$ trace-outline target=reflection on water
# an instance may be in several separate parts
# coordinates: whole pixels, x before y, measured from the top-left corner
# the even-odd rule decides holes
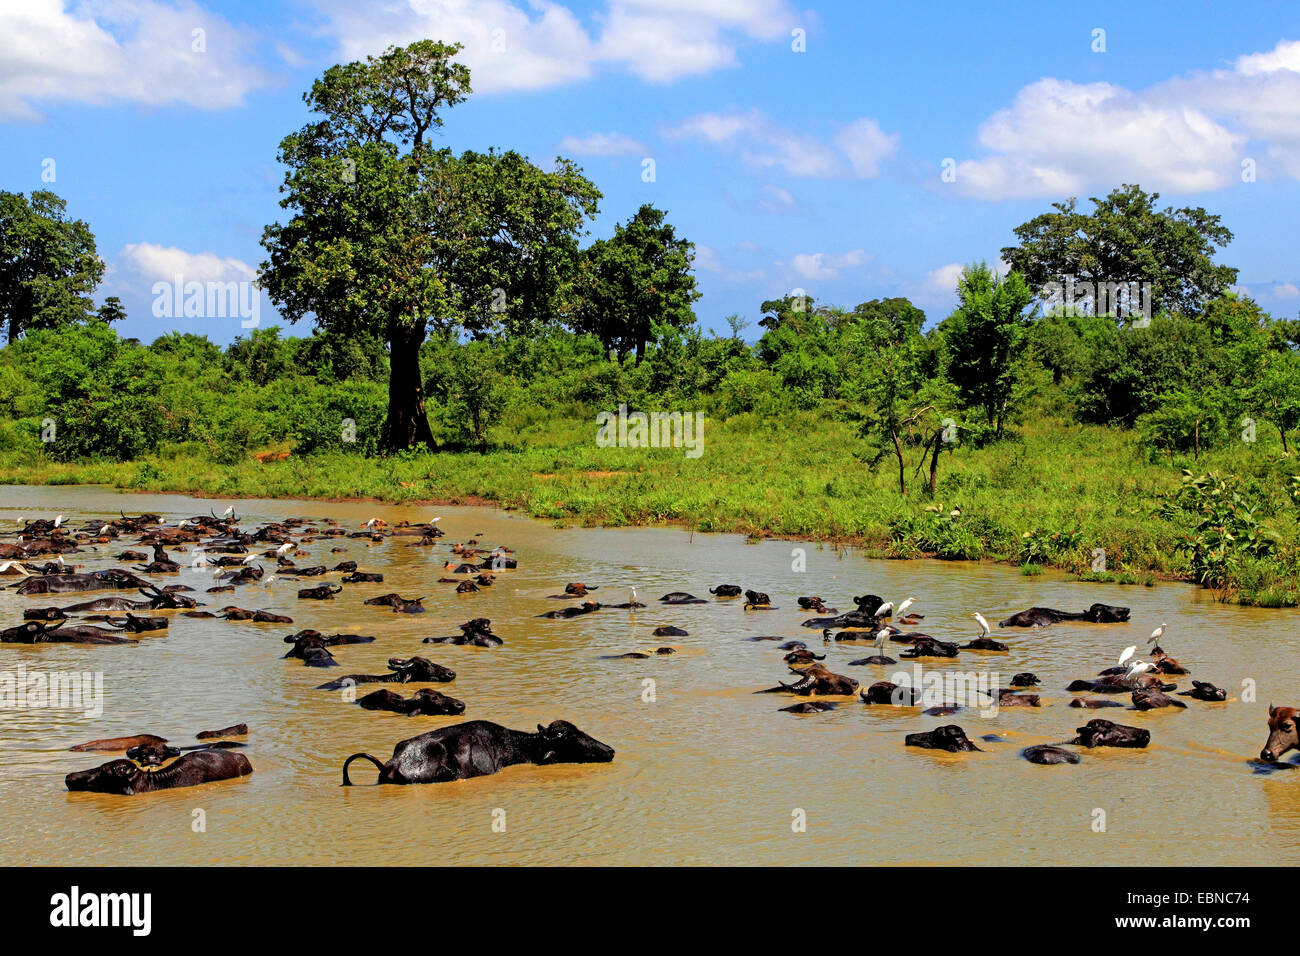
[[[1300,703],[1297,660],[1288,646],[1297,614],[1222,606],[1190,587],[1094,585],[981,564],[876,561],[812,544],[804,573],[791,572],[793,543],[655,529],[557,529],[491,509],[246,500],[237,505],[246,527],[275,516],[333,517],[354,527],[368,518],[421,521],[442,513],[443,545],[423,549],[406,540],[318,539],[301,565],[355,559],[363,570],[384,572],[384,583],[349,585],[335,602],[297,601],[291,578],[207,599],[291,614],[294,627],[184,618],[130,646],[1,646],[0,669],[103,671],[106,709],[98,719],[51,711],[0,713],[0,864],[908,863],[1128,864],[1149,860],[1154,838],[1162,864],[1272,864],[1300,862],[1300,771],[1254,772],[1269,701]],[[867,591],[898,601],[913,594],[926,632],[950,640],[974,637],[973,610],[995,620],[1035,603],[1078,610],[1095,601],[1132,606],[1132,623],[999,632],[1009,655],[961,655],[957,668],[1038,673],[1045,707],[938,718],[846,701],[834,712],[802,717],[780,712],[792,697],[751,693],[788,676],[775,643],[746,640],[763,633],[807,640],[821,654],[818,632],[802,628],[795,597],[813,593],[842,610]],[[359,749],[386,759],[397,740],[471,717],[522,729],[563,717],[617,749],[613,764],[510,768],[498,775],[442,786],[341,788],[341,760]],[[251,778],[132,798],[67,793],[62,775],[106,758],[68,752],[69,745],[97,737],[153,731],[185,745],[198,730],[248,722]],[[1164,646],[1195,673],[1228,689],[1231,702],[1147,713],[1069,709],[1065,683],[1104,667],[1163,620],[1170,622]],[[464,718],[404,717],[366,711],[314,686],[340,673],[381,673],[388,657],[422,654],[457,671],[457,681],[439,688],[467,702]],[[23,516],[65,514],[75,528],[85,517],[156,511],[171,518],[207,512],[211,502],[169,495],[126,495],[95,488],[0,489],[0,528]],[[1068,740],[1076,726],[1097,715],[1151,729],[1150,750],[1091,750],[1077,766],[1033,767],[1016,756],[1023,745]],[[457,596],[440,578],[449,542],[474,538],[515,548],[521,565],[482,593]],[[285,634],[302,627],[376,635],[375,644],[335,648],[341,668],[326,671],[283,660]],[[597,600],[623,602],[631,585],[653,606],[637,612],[607,610],[565,621],[537,619],[569,580],[600,584]],[[679,607],[654,607],[653,599],[672,589],[700,594],[725,581],[769,592],[778,610],[745,613],[736,601]],[[902,747],[904,733],[959,722],[986,753],[951,755]],[[507,644],[495,650],[423,644],[473,617],[488,617]],[[829,668],[870,684],[898,668],[846,667],[869,647],[848,643],[827,649]],[[407,617],[360,602],[391,590],[425,598],[429,613]],[[0,623],[15,623],[26,606],[73,603],[81,597],[23,597],[0,591]],[[601,658],[666,644],[682,653],[645,660]],[[74,558],[101,568],[132,539]],[[210,572],[186,571],[154,580],[208,587]],[[666,623],[686,628],[687,637],[653,638],[650,631]],[[1258,682],[1258,702],[1240,701],[1245,679]],[[1095,808],[1106,810],[1106,833],[1092,832]],[[806,812],[807,832],[792,832],[794,810]],[[496,809],[505,810],[505,833],[492,828]],[[354,766],[356,780],[373,780],[373,768]],[[207,831],[194,832],[198,809]]]

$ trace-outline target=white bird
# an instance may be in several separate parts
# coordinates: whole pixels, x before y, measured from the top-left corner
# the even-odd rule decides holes
[[[1167,625],[1164,621],[1162,624],[1151,632],[1151,634],[1147,641],[1148,644],[1155,644],[1163,634]]]
[[[372,518],[362,524],[361,528],[365,529],[369,529],[373,527],[379,520],[378,518]]]
[[[245,565],[248,565],[257,560],[260,556],[255,553],[250,553],[243,559],[241,563]]]
[[[887,637],[890,632],[888,628],[881,628],[875,635],[874,646],[882,657]]]
[[[1125,675],[1130,681],[1142,674],[1151,671],[1155,669],[1155,665],[1151,663],[1135,659],[1128,667]]]
[[[442,516],[438,516],[431,519],[428,523],[431,524],[435,524],[442,520]]]
[[[62,523],[64,519],[64,515],[60,514],[55,519],[53,525],[54,528],[59,528]]]
[[[235,509],[233,505],[227,508],[223,513],[223,517],[230,517],[234,515]]]
[[[881,619],[885,619],[892,616],[893,608],[893,602],[889,601],[881,605],[875,612],[874,617]]]
[[[106,524],[99,529],[98,534],[100,535],[104,535],[108,533],[110,529],[110,525]]]
[[[294,542],[290,541],[283,544],[275,550],[277,555],[283,555],[292,550],[295,546]]]
[[[1126,648],[1121,654],[1117,662],[1119,666],[1123,666],[1136,652],[1137,649],[1135,645]]]
[[[978,612],[973,612],[972,616],[976,619],[981,629],[981,636],[988,636],[992,633],[990,627],[986,619]]]
[[[272,582],[276,580],[276,574],[272,574],[263,579],[263,586],[268,588]]]
[[[906,611],[914,602],[914,598],[909,596],[908,598],[904,600],[897,610],[896,616],[900,618],[904,616]]]

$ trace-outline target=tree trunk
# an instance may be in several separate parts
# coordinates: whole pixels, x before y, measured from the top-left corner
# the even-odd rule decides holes
[[[937,473],[940,454],[942,446],[943,426],[940,426],[934,437],[934,445],[932,453],[930,465],[929,488],[932,498],[935,494],[937,489]]]
[[[905,465],[903,451],[898,432],[892,433],[899,470],[900,495],[906,495],[905,478]]]
[[[1199,461],[1199,428],[1200,422],[1198,418],[1195,424],[1194,433],[1194,461]]]
[[[426,414],[422,378],[419,361],[419,351],[427,330],[422,322],[413,327],[394,322],[389,329],[390,365],[389,399],[387,416],[383,428],[381,443],[385,450],[396,451],[407,449],[422,442],[432,450],[434,445]]]
[[[1279,425],[1279,431],[1284,452],[1284,454],[1289,454],[1285,429]]]

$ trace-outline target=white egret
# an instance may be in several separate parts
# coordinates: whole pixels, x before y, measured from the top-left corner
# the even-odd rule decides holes
[[[898,608],[896,614],[897,617],[902,618],[909,607],[915,602],[913,597],[910,596],[902,602]]]
[[[1160,626],[1154,629],[1147,641],[1148,644],[1156,644],[1163,634],[1167,625],[1164,621]]]
[[[1135,645],[1128,647],[1123,651],[1118,659],[1118,665],[1122,666],[1135,654],[1137,649]]]
[[[873,616],[879,619],[886,619],[892,616],[894,606],[892,600],[883,604],[878,607]]]
[[[60,514],[54,519],[53,528],[59,528],[64,520],[64,515]]]
[[[255,553],[250,553],[243,559],[241,563],[245,565],[249,565],[260,557]]]
[[[978,612],[973,612],[972,616],[976,619],[981,629],[981,636],[986,637],[991,634],[991,629],[986,619]]]
[[[223,513],[223,517],[227,517],[228,518],[234,515],[235,509],[233,505],[227,508]]]
[[[290,541],[281,545],[275,552],[277,556],[281,556],[292,550],[295,546],[294,542]]]

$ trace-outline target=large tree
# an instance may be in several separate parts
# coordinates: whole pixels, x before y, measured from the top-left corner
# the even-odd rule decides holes
[[[1001,437],[1006,418],[1018,393],[1023,377],[1023,359],[1028,345],[1031,315],[1028,309],[1034,297],[1023,277],[1014,270],[1004,277],[982,263],[965,269],[958,283],[959,306],[941,325],[947,355],[948,375],[964,405],[981,408],[995,437]]]
[[[1218,217],[1199,207],[1155,209],[1159,193],[1146,193],[1140,186],[1125,184],[1103,198],[1092,198],[1093,212],[1086,214],[1076,208],[1076,198],[1052,205],[1056,211],[1040,215],[1014,229],[1020,244],[1002,249],[1002,258],[1037,291],[1052,282],[1063,283],[1069,278],[1088,283],[1150,283],[1152,311],[1176,310],[1193,313],[1235,283],[1238,270],[1214,263],[1213,255],[1234,238]]]
[[[634,349],[639,360],[658,327],[683,329],[696,322],[691,303],[700,297],[692,269],[694,244],[678,237],[664,212],[646,203],[626,224],[615,225],[615,234],[610,240],[596,240],[584,254],[584,278],[573,323],[576,330],[597,335],[606,347],[622,355]]]
[[[442,126],[441,109],[461,102],[470,92],[469,70],[452,59],[461,47],[423,40],[363,61],[330,67],[303,99],[321,118],[282,140],[278,157],[287,168],[281,205],[293,213],[288,223],[268,225],[262,240],[270,259],[262,265],[261,284],[290,322],[311,315],[318,328],[345,335],[379,336],[389,345],[389,402],[381,444],[390,451],[433,442],[426,415],[419,352],[431,325],[443,331],[463,326],[479,333],[492,325],[533,325],[556,312],[558,299],[575,271],[583,222],[595,213],[600,194],[571,161],[557,158],[553,170],[543,171],[515,152],[462,153],[430,147],[429,136]]]
[[[51,328],[87,320],[96,314],[92,294],[104,275],[104,264],[97,254],[94,236],[85,221],[68,218],[65,201],[51,191],[37,190],[28,198],[22,194],[0,191],[0,322],[10,343],[30,328]],[[111,299],[105,317],[108,322],[122,316],[116,299]]]

